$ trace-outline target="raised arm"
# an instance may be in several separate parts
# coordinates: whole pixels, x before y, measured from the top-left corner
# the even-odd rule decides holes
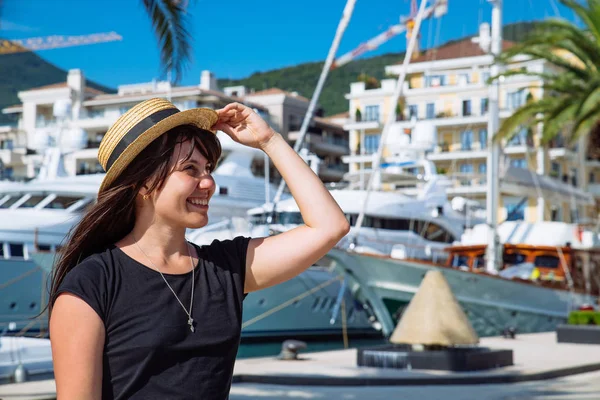
[[[50,322],[50,332],[54,370],[57,393],[57,400],[79,399],[94,400],[101,400],[102,392],[102,355],[105,337],[104,325],[97,313],[83,300],[69,293],[62,293],[56,300],[53,307]]]
[[[349,230],[349,225],[341,209],[319,179],[305,162],[294,151],[279,134],[275,132],[251,109],[238,103],[233,103],[218,111],[220,118],[215,127],[223,131],[239,143],[262,149],[269,157],[287,184],[291,193],[299,207],[305,225],[275,236],[264,238],[253,238],[249,243],[246,266],[245,292],[250,292],[262,289],[285,281],[299,274],[324,256]]]

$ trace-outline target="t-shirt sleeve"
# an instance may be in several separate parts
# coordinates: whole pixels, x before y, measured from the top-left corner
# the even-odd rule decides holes
[[[67,292],[72,294],[80,298],[88,304],[100,317],[104,323],[106,323],[107,307],[107,285],[106,272],[103,264],[98,260],[92,257],[82,262],[69,271],[60,285],[56,295]]]
[[[251,239],[250,237],[238,236],[231,240],[214,240],[210,246],[209,245],[211,251],[217,251],[212,254],[225,261],[221,267],[228,269],[240,295],[245,299],[244,288],[246,273],[246,263],[248,244]]]

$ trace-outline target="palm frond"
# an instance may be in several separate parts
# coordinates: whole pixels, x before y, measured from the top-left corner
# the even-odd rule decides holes
[[[571,139],[573,141],[577,140],[583,133],[589,131],[593,124],[600,120],[600,104],[596,104],[596,105],[586,112],[583,113],[578,116],[573,125]]]
[[[573,116],[575,113],[576,106],[572,104],[569,97],[565,97],[556,103],[552,109],[545,113],[541,123],[543,123],[542,136],[541,140],[543,144],[547,144],[561,133],[567,125],[573,121]]]
[[[600,102],[600,82],[596,81],[597,82],[590,82],[589,86],[586,90],[581,93],[579,105],[576,112],[578,115],[589,110],[593,107]]]
[[[170,71],[174,74],[173,82],[178,82],[181,78],[185,68],[191,57],[191,38],[186,28],[186,12],[179,2],[171,0],[142,0],[142,3],[151,20],[152,25],[159,44],[161,64],[164,73]]]
[[[541,23],[540,31],[534,30],[535,36],[529,36],[530,40],[540,43],[553,43],[557,48],[561,48],[574,54],[586,65],[593,66],[600,64],[600,43],[596,41],[594,36],[588,31],[583,31],[579,28],[568,21],[551,19]],[[567,46],[562,42],[569,43]]]
[[[561,3],[571,9],[579,17],[589,30],[597,42],[600,42],[600,2],[597,0],[587,0],[588,6],[587,8],[581,5],[578,1],[572,0],[560,0]]]
[[[544,98],[528,103],[518,109],[509,117],[503,121],[498,131],[494,136],[494,140],[509,139],[514,136],[517,129],[521,126],[526,126],[528,127],[533,125],[533,121],[537,119],[537,114],[541,113],[547,109],[557,99],[551,98]]]
[[[517,45],[512,47],[502,54],[499,57],[500,62],[507,62],[518,55],[523,55],[532,57],[534,59],[542,59],[562,69],[575,75],[579,79],[587,80],[589,75],[587,70],[573,63],[561,56],[554,53],[554,48],[547,44],[540,44],[527,47],[523,45]]]

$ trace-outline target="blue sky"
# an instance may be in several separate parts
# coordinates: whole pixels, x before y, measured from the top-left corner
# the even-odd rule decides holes
[[[200,70],[209,69],[220,78],[241,78],[257,71],[264,71],[309,61],[324,60],[332,41],[346,0],[231,0],[227,1],[189,0],[190,28],[193,38],[193,59],[185,73],[181,84],[195,84],[199,82]],[[123,41],[42,51],[37,54],[62,69],[79,68],[83,70],[87,78],[112,87],[125,83],[146,82],[160,77],[159,54],[149,21],[139,0],[3,0],[0,30],[0,37],[13,39],[52,35],[80,35],[113,31],[123,36]],[[339,49],[338,56],[394,24],[410,11],[410,0],[358,0],[354,12]],[[477,32],[478,23],[490,21],[491,7],[486,0],[449,0],[449,12],[442,19],[424,23],[422,27],[421,47],[426,48],[452,39]],[[558,16],[571,20],[575,19],[572,12],[560,5],[558,0],[504,0],[504,24]],[[369,55],[403,51],[406,45],[405,36],[397,36]]]

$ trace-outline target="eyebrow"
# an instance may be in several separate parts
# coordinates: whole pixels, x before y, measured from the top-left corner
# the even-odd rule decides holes
[[[202,164],[202,159],[194,156],[193,156],[188,159],[182,162],[182,163],[191,162],[199,164]],[[208,164],[212,163],[208,160],[206,160],[206,163]]]

